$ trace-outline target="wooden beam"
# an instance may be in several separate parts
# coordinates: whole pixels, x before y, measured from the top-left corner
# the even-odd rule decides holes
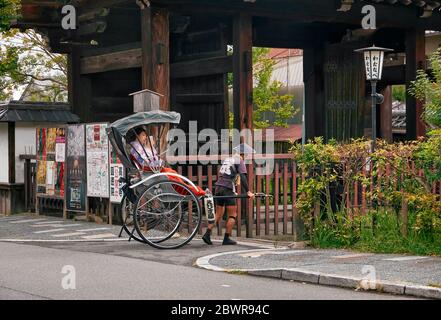
[[[128,0],[71,0],[70,3],[75,6],[77,7],[81,7],[83,9],[92,9],[104,7],[108,8],[120,5],[131,3],[135,2],[134,1]]]
[[[217,74],[223,74],[233,72],[233,60],[232,56],[223,57],[218,57],[198,60],[194,60],[182,62],[175,63],[171,65],[171,78],[175,79],[180,78],[185,78],[201,76]]]
[[[312,0],[280,1],[275,4],[273,3],[277,1],[258,1],[252,4],[243,1],[225,0],[221,1],[217,0],[205,1],[201,4],[190,0],[151,0],[153,4],[167,5],[171,11],[187,14],[214,14],[233,15],[239,12],[246,12],[253,16],[269,17],[277,19],[284,19],[295,20],[300,23],[305,23],[322,22],[331,23],[350,24],[360,26],[363,18],[362,7],[367,4],[361,0],[354,3],[350,12],[338,12],[339,5],[337,1]],[[388,27],[394,27],[407,28],[408,26],[423,27],[430,29],[437,30],[441,24],[441,14],[434,14],[428,18],[418,18],[418,7],[395,6],[380,4],[376,4],[377,14],[377,28]]]
[[[81,59],[81,74],[89,74],[117,70],[133,68],[141,67],[142,63],[142,49],[129,49],[129,50],[111,53],[98,56],[94,56],[86,57]]]
[[[406,137],[409,141],[425,135],[425,125],[421,118],[423,111],[423,102],[418,101],[407,92],[411,82],[415,80],[418,69],[426,69],[425,62],[426,64],[425,49],[425,31],[413,28],[406,31],[406,75],[405,79],[406,85]]]
[[[223,103],[224,101],[224,96],[223,92],[218,94],[177,94],[176,97],[176,102],[179,103],[199,104],[216,103]]]
[[[382,81],[381,79],[381,84],[390,85],[396,85],[405,84],[405,80],[406,70],[405,65],[399,65],[397,66],[392,66],[384,67],[383,72]]]
[[[15,122],[8,122],[8,167],[9,183],[15,183],[15,177],[16,173],[15,166]]]
[[[253,129],[253,107],[252,100],[253,88],[252,65],[252,19],[250,15],[244,13],[240,13],[234,17],[233,28],[233,45],[234,49],[233,58],[233,90],[234,112],[234,128],[241,130],[246,128]]]
[[[93,97],[91,103],[94,114],[101,113],[131,113],[133,110],[133,97]]]

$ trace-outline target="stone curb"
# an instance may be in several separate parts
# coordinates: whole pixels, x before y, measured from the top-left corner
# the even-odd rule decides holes
[[[433,299],[441,299],[441,288],[400,283],[383,280],[378,280],[373,283],[369,283],[366,279],[354,277],[349,277],[333,274],[328,274],[297,268],[279,268],[257,269],[227,269],[212,265],[208,262],[213,258],[223,255],[242,252],[247,252],[247,250],[232,252],[225,252],[199,258],[195,264],[197,267],[213,271],[235,273],[239,273],[257,276],[308,283],[312,284],[339,287],[361,291],[373,291],[381,293],[410,296]]]
[[[246,270],[245,273],[256,276],[279,278],[283,280],[288,280],[307,283],[353,289],[363,291],[374,291],[384,293],[420,297],[434,299],[441,299],[441,289],[427,286],[408,285],[382,280],[378,280],[371,284],[362,278],[350,277],[332,274],[319,273],[300,269],[269,269],[267,270],[262,269],[258,270]]]

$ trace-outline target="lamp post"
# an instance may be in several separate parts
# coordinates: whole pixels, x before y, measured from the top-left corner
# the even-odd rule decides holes
[[[380,104],[384,101],[384,97],[376,92],[376,88],[377,82],[381,80],[384,58],[384,53],[394,51],[391,49],[378,47],[374,46],[355,50],[355,52],[362,52],[364,55],[364,59],[366,74],[366,80],[371,81],[372,95],[371,93],[372,99],[372,150],[370,151],[374,152],[376,145],[376,141],[377,137],[376,134],[377,130],[376,119],[376,105]]]

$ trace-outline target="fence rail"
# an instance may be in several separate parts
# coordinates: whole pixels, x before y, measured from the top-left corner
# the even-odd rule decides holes
[[[303,231],[303,224],[295,205],[299,195],[299,183],[306,177],[298,169],[290,154],[273,155],[274,165],[274,171],[267,175],[256,175],[259,166],[252,164],[248,164],[248,182],[254,192],[262,192],[273,195],[273,198],[257,198],[255,200],[237,199],[238,218],[237,216],[236,236],[257,237],[292,236],[293,239],[300,239]],[[372,192],[375,186],[384,186],[397,183],[397,179],[390,179],[394,172],[388,165],[384,171],[379,171],[374,178],[371,167],[368,171],[364,165],[360,172],[371,181],[371,185],[367,187],[356,181],[339,187],[335,191],[335,198],[345,205],[350,215],[365,214],[371,205],[367,192]],[[187,177],[193,182],[205,189],[214,190],[220,164],[198,164],[195,158],[187,157],[179,159],[187,163],[173,166],[177,172]],[[25,166],[25,180],[26,202],[28,210],[35,210],[35,189],[36,175],[35,164],[27,158]],[[118,216],[119,206],[112,206],[109,211],[109,204],[95,199],[90,199],[88,211],[97,215],[106,216],[111,211],[109,219],[112,222],[112,216]],[[62,211],[63,206],[59,199],[43,198],[38,197],[41,210]],[[439,196],[441,202],[441,182],[432,184],[432,193]],[[311,215],[318,216],[320,209],[320,205],[316,205]],[[224,228],[225,220],[217,229],[217,234],[221,235],[221,227]],[[402,210],[404,218],[408,214],[404,203]],[[187,164],[195,161],[197,164]],[[422,171],[416,173],[422,176]],[[396,185],[398,192],[400,187]]]

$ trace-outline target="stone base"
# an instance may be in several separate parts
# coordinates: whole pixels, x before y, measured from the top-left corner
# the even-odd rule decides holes
[[[25,197],[24,184],[21,183],[17,184],[4,183],[0,183],[0,214],[10,215],[13,214],[21,213],[25,211]]]

